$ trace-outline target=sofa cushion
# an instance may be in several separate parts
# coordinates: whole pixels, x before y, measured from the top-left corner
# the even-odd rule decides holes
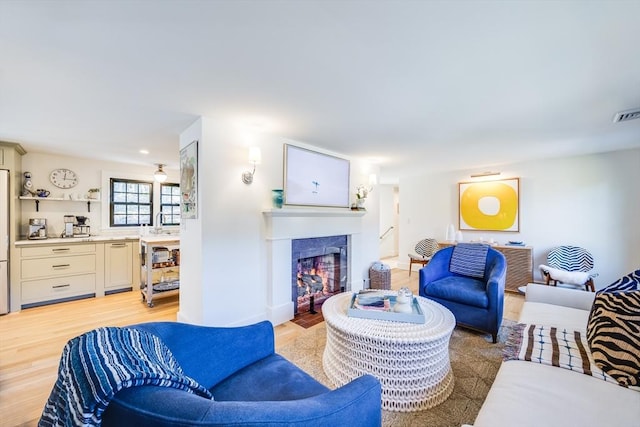
[[[596,295],[587,326],[587,337],[594,361],[602,370],[617,380],[619,384],[625,387],[631,386],[640,387],[640,290],[612,290],[607,292],[601,292]]]
[[[424,289],[425,296],[437,298],[477,307],[484,308],[488,308],[489,300],[486,291],[486,286],[483,281],[467,277],[453,276],[449,276],[430,283]]]
[[[462,243],[458,243],[454,248],[451,256],[449,270],[450,272],[466,276],[483,279],[484,275],[486,262],[489,246],[484,244]]]
[[[640,418],[640,393],[592,377],[556,367],[523,361],[510,361],[502,363],[481,410],[473,424],[476,427],[529,427],[552,426],[637,426]]]
[[[589,311],[557,305],[540,302],[532,302],[528,301],[523,305],[519,319],[520,323],[538,324],[547,325],[560,325],[565,328],[580,331],[586,333]],[[575,292],[587,292],[581,291],[572,291]]]

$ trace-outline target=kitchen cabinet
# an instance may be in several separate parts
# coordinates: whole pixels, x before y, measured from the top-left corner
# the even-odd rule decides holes
[[[116,241],[114,242],[108,242],[104,244],[105,267],[104,274],[104,293],[108,294],[125,291],[129,291],[133,289],[133,247],[134,245],[132,241]]]
[[[96,296],[97,288],[97,283],[103,279],[103,244],[83,243],[81,244],[63,244],[20,247],[20,298],[21,308],[25,308],[76,299],[92,297]]]
[[[147,236],[140,238],[141,262],[141,291],[142,297],[149,307],[153,307],[155,298],[173,295],[179,292],[179,269],[180,259],[179,244],[180,242],[179,237],[171,236]]]
[[[12,289],[16,302],[11,311],[17,311],[21,308],[25,308],[83,298],[100,297],[118,292],[133,290],[137,291],[140,287],[139,269],[140,261],[138,248],[139,240],[137,236],[130,236],[119,238],[93,236],[89,238],[57,238],[42,240],[28,240],[16,242],[15,249],[17,254],[15,267],[15,285]]]

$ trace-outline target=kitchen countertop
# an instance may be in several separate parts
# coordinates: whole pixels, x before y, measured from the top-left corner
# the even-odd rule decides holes
[[[149,242],[160,241],[179,240],[181,236],[177,233],[164,233],[162,234],[153,234],[142,236],[138,234],[116,235],[111,235],[107,234],[103,235],[94,235],[87,237],[57,238],[38,239],[28,240],[29,239],[15,241],[15,246],[18,247],[51,244],[64,244],[88,242],[104,242],[124,240],[138,240],[143,239]]]

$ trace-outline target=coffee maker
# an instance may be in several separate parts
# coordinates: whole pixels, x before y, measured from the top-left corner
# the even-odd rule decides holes
[[[74,237],[90,237],[90,227],[88,224],[90,218],[83,216],[75,216],[76,224],[73,231]]]
[[[90,227],[88,224],[89,218],[84,216],[64,215],[64,223],[65,229],[62,236],[66,238],[71,237],[90,237]]]
[[[74,237],[75,216],[71,215],[65,215],[64,218],[64,233],[63,231],[62,237],[68,238],[69,237]]]
[[[40,218],[33,218],[29,220],[28,239],[47,239],[47,232],[46,219]]]

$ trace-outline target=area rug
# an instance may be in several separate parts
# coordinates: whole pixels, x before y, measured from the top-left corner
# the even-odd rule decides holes
[[[403,426],[458,427],[463,424],[473,423],[497,373],[502,360],[502,351],[511,327],[516,323],[505,319],[498,336],[498,343],[492,344],[490,335],[478,333],[457,327],[453,332],[450,342],[450,357],[455,384],[452,394],[444,403],[428,410],[406,413],[383,411],[383,426]],[[326,340],[325,322],[308,329],[292,342],[276,350],[281,354],[311,375],[320,382],[331,388],[335,388],[323,371],[322,358]]]

